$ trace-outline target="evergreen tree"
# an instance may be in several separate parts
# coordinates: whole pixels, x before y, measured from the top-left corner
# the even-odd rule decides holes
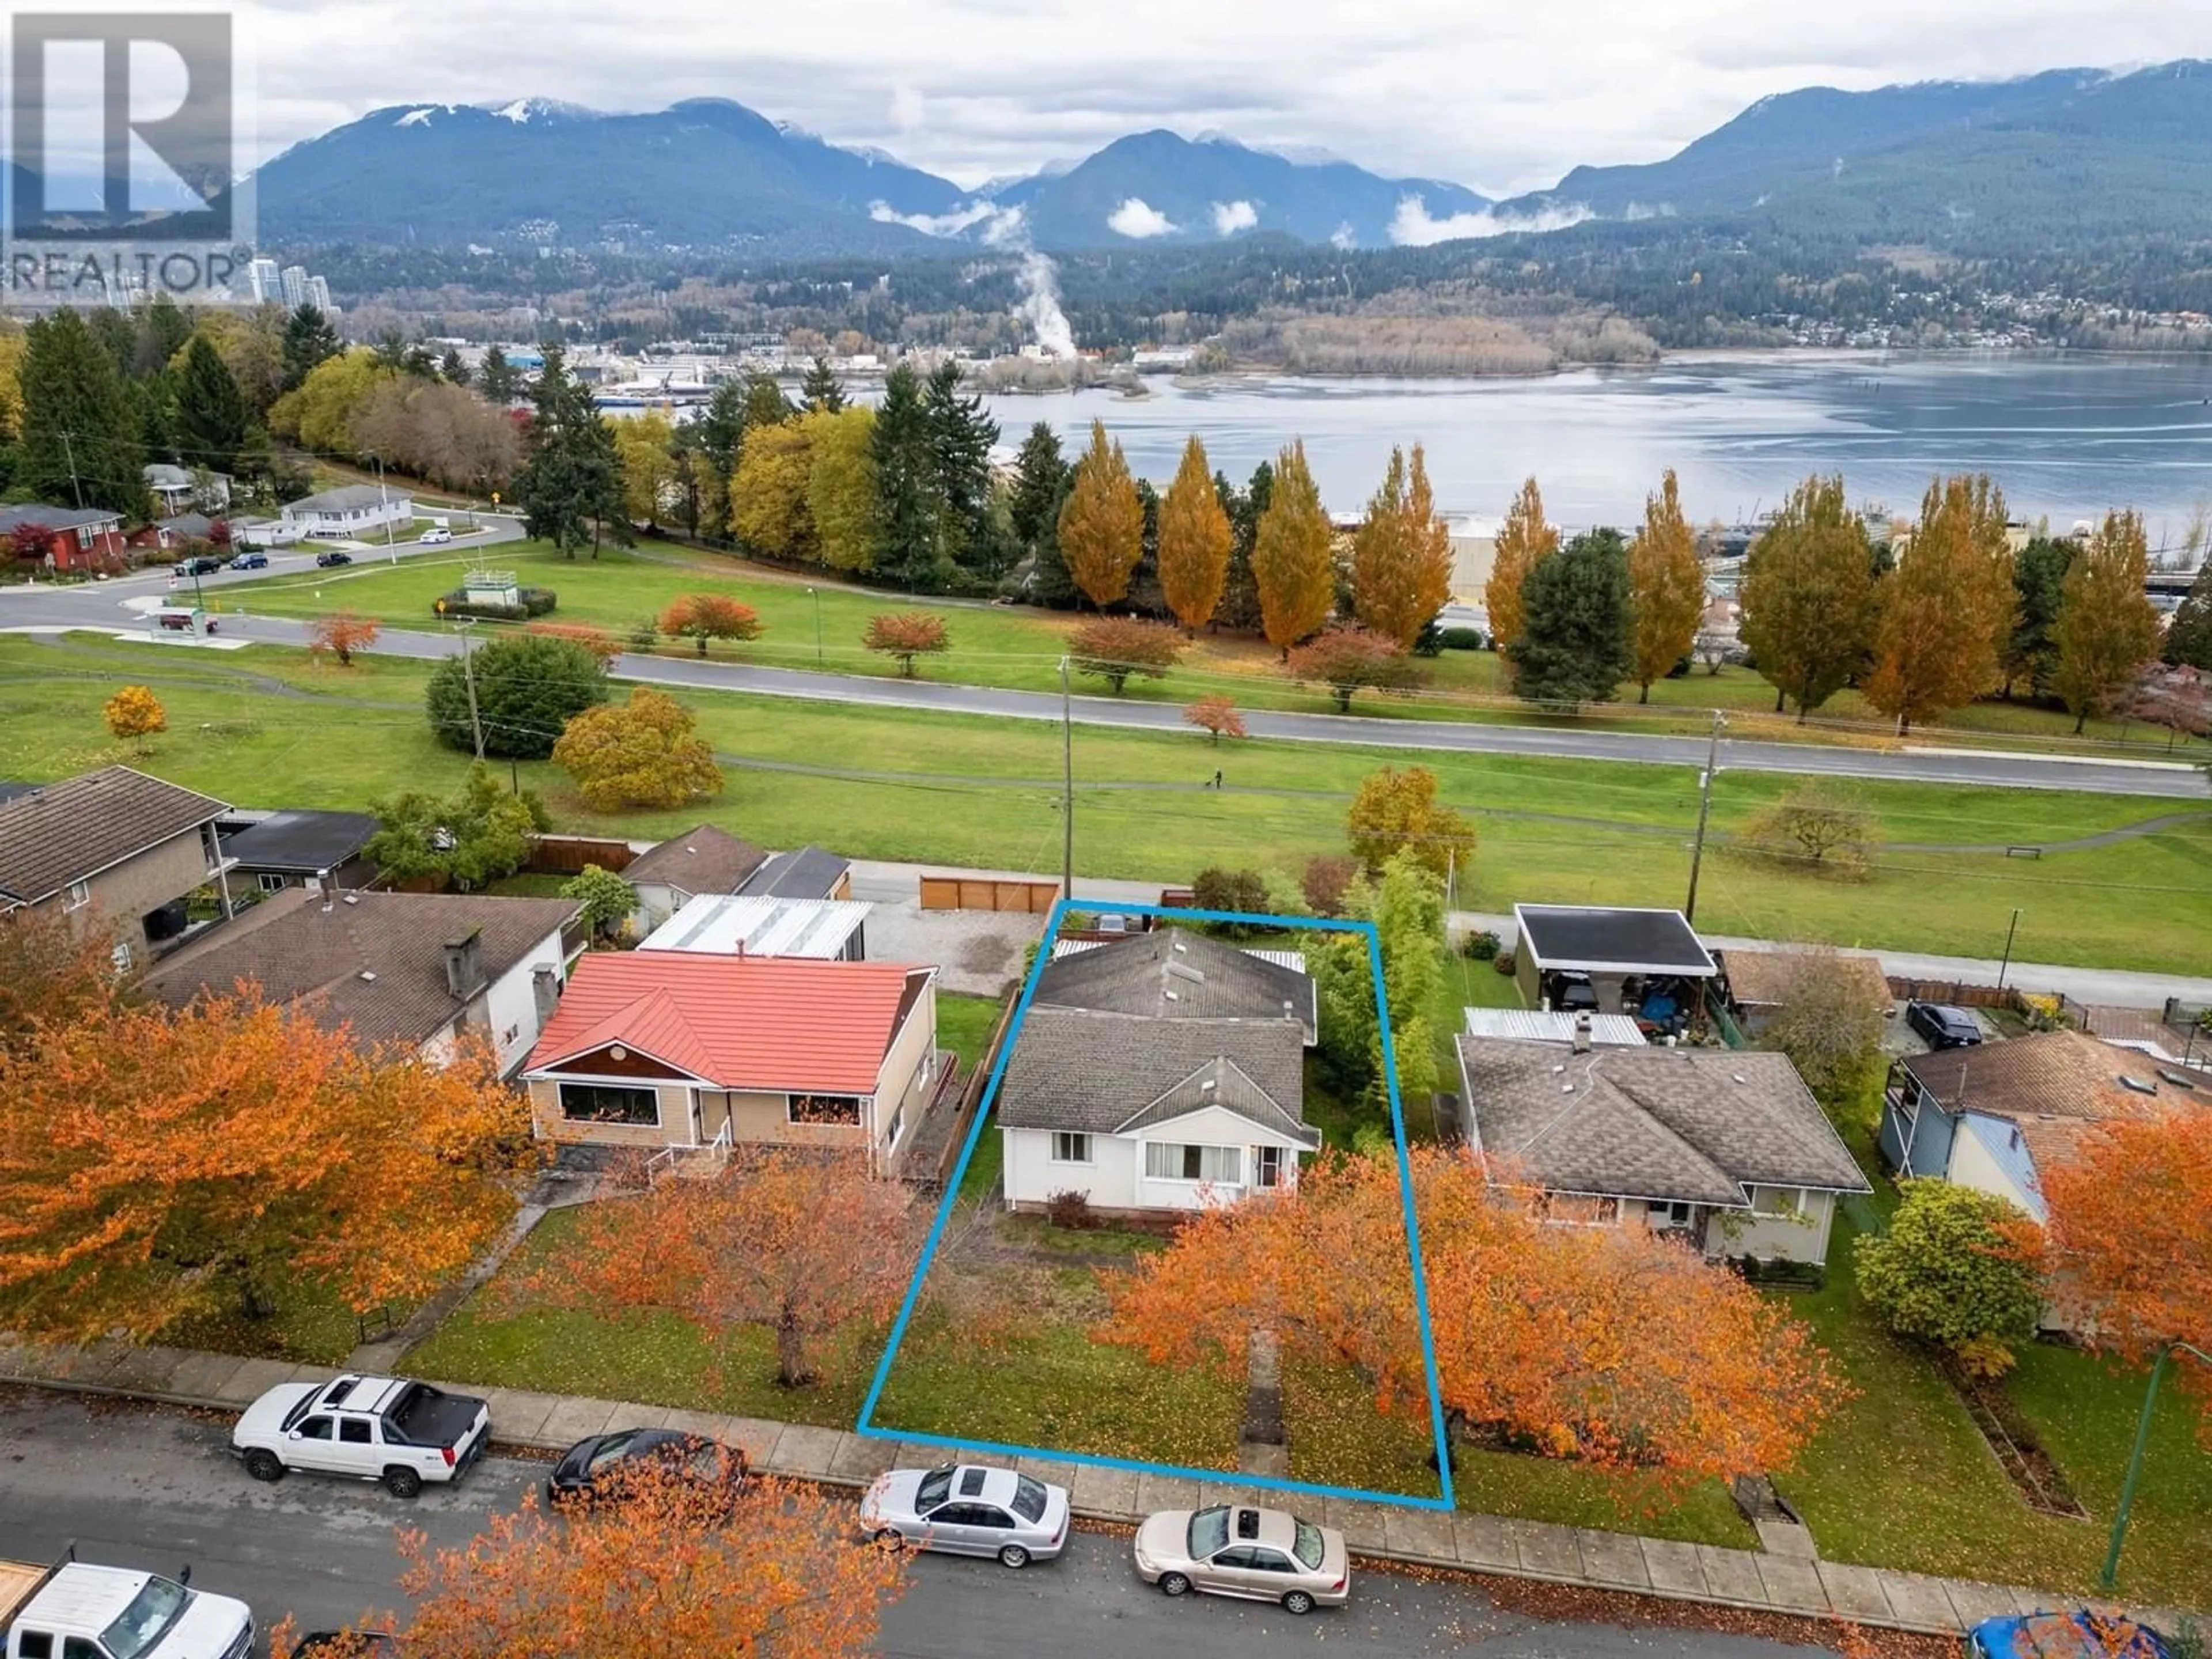
[[[61,504],[103,507],[137,520],[149,517],[150,503],[143,482],[140,410],[111,353],[76,311],[64,307],[29,324],[19,380],[23,414],[13,486],[33,499]]]
[[[1059,538],[1059,520],[1073,487],[1073,470],[1061,470],[1056,495],[1047,507],[1043,523],[1036,538],[1034,566],[1024,591],[1030,602],[1056,609],[1075,609],[1081,596],[1061,550]]]
[[[1215,474],[1215,489],[1231,526],[1231,556],[1222,598],[1215,616],[1220,624],[1242,632],[1259,629],[1262,621],[1256,584],[1252,573],[1251,556],[1260,520],[1273,496],[1273,469],[1266,460],[1257,465],[1247,487],[1241,489],[1230,484],[1223,474]]]
[[[2031,697],[2044,696],[2057,653],[2050,631],[2058,615],[2064,579],[2076,551],[2073,542],[2038,535],[2016,556],[2014,565],[2014,621],[2003,653],[2002,696],[2009,702],[2017,685],[2024,684]]]
[[[2104,714],[2160,647],[2159,617],[2146,592],[2148,562],[2147,540],[2140,515],[2131,511],[2109,514],[2071,563],[2063,583],[2062,602],[2051,633],[2057,656],[2052,678],[2055,689],[2076,719],[2075,733],[2081,733],[2090,714]]]
[[[138,331],[129,316],[111,307],[99,307],[89,312],[85,319],[88,330],[106,353],[118,375],[129,380],[137,371]]]
[[[887,580],[916,592],[937,591],[945,586],[949,572],[939,563],[937,532],[940,507],[935,494],[930,424],[921,380],[910,366],[902,362],[888,375],[871,441],[877,479],[878,551],[876,570]]]
[[[1068,471],[1056,433],[1046,421],[1036,422],[1018,452],[1007,509],[1018,559],[1035,556],[1041,538],[1054,524]]]
[[[449,346],[440,362],[439,372],[442,379],[455,386],[465,386],[470,384],[471,377],[470,373],[457,348]]]
[[[551,541],[569,559],[588,536],[596,558],[601,526],[612,526],[617,539],[626,545],[631,538],[623,495],[624,474],[614,435],[580,383],[566,371],[560,347],[549,344],[535,397],[530,453],[516,477],[515,489],[525,511],[526,532],[533,538]]]
[[[1327,621],[1336,601],[1332,529],[1304,453],[1302,441],[1296,441],[1279,456],[1267,505],[1260,515],[1250,562],[1258,592],[1263,633],[1269,642],[1287,656],[1290,647],[1317,631]]]
[[[813,358],[802,383],[802,402],[808,410],[817,410],[836,415],[846,407],[846,398],[842,384],[826,360],[818,355]]]
[[[2212,673],[2212,559],[2207,560],[2177,610],[2166,630],[2161,653],[2162,659],[2170,665],[2190,666]]]
[[[782,391],[775,376],[761,369],[749,372],[744,383],[743,409],[744,427],[777,425],[795,419],[801,411]],[[742,443],[742,428],[739,434],[739,447]]]
[[[184,367],[176,386],[176,431],[183,458],[189,466],[227,472],[234,471],[249,423],[249,412],[236,382],[218,354],[204,337],[194,335],[185,349]]]
[[[1634,659],[1627,548],[1619,532],[1606,528],[1577,536],[1558,552],[1538,560],[1521,581],[1521,632],[1504,649],[1513,667],[1516,693],[1527,700],[1575,704],[1612,700],[1620,682],[1633,673]]]
[[[192,323],[166,294],[159,294],[137,313],[137,341],[130,372],[134,378],[145,378],[167,367],[185,347],[193,332]]]
[[[932,373],[923,388],[922,405],[933,471],[933,493],[937,505],[939,568],[957,568],[980,579],[994,578],[1006,561],[993,511],[989,454],[999,436],[999,427],[984,411],[980,396],[962,397],[959,391],[959,365],[948,360]]]
[[[485,399],[497,406],[512,403],[519,390],[519,377],[501,347],[495,344],[489,348],[482,362],[478,376],[478,388]]]
[[[310,304],[301,304],[287,319],[282,341],[283,386],[285,391],[295,390],[318,365],[339,353],[341,347],[336,331],[320,311]]]

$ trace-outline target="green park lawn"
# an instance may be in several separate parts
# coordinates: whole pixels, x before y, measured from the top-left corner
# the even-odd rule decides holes
[[[1428,765],[1446,799],[1475,817],[1481,846],[1457,881],[1457,908],[1503,913],[1515,902],[1673,903],[1686,884],[1697,781],[1687,768],[1255,741],[1217,749],[1200,736],[1077,728],[1077,868],[1093,876],[1181,882],[1209,865],[1297,870],[1308,857],[1341,851],[1341,817],[1359,779],[1378,766]],[[1887,845],[1868,881],[1833,880],[1709,851],[1697,921],[1712,932],[1986,957],[2001,951],[2012,908],[2021,908],[2014,959],[2164,969],[2197,958],[2212,918],[2212,814],[2115,845],[2016,860],[2003,847],[2087,836],[2173,814],[2173,803],[2119,796],[1882,783],[1864,787]],[[466,759],[435,744],[420,710],[428,665],[368,654],[347,670],[274,646],[215,654],[96,640],[0,636],[0,776],[46,779],[120,760],[240,805],[357,809],[400,787],[454,788]],[[1058,862],[1060,733],[1044,724],[706,692],[686,695],[726,766],[722,795],[683,811],[605,816],[586,809],[550,763],[514,768],[523,785],[542,791],[561,830],[647,839],[708,818],[769,847],[822,842],[849,855],[1037,871]],[[102,701],[125,683],[149,684],[167,706],[169,726],[143,755],[109,738],[99,714]],[[1790,786],[1778,775],[1728,772],[1716,786],[1713,824],[1722,836]],[[1983,848],[1984,851],[1911,852],[1914,845]],[[1228,787],[1203,788],[1218,763]]]
[[[896,676],[898,666],[860,643],[869,617],[919,605],[946,618],[952,649],[923,667],[926,677],[1006,689],[1058,690],[1058,665],[1073,619],[1020,607],[920,599],[664,544],[566,557],[544,543],[526,542],[411,557],[396,567],[367,560],[344,571],[279,574],[225,588],[216,607],[305,618],[342,609],[416,629],[434,626],[434,602],[477,563],[516,571],[525,584],[553,588],[561,597],[555,620],[593,624],[624,637],[684,593],[721,592],[755,607],[766,627],[763,638],[744,645],[713,644],[711,654],[774,666],[821,667],[857,675]],[[1363,712],[1404,717],[1704,730],[1708,710],[1728,710],[1769,738],[1819,739],[1823,730],[1771,720],[1773,689],[1750,670],[1733,666],[1655,683],[1645,707],[1629,687],[1622,702],[1566,718],[1539,715],[1504,695],[1495,654],[1450,651],[1422,665],[1428,685],[1415,696],[1363,696]],[[1247,708],[1322,710],[1328,698],[1282,679],[1274,652],[1255,638],[1205,635],[1163,679],[1131,679],[1125,696],[1178,703],[1218,693]],[[1922,740],[1971,741],[1990,735],[2075,747],[2071,719],[2058,711],[1994,701],[1958,711]],[[1887,727],[1855,692],[1844,692],[1820,711],[1830,738],[1874,741]],[[2091,724],[2085,740],[2165,750],[2166,733],[2103,720]],[[662,652],[690,653],[690,643],[663,641]],[[1078,690],[1103,693],[1102,683],[1077,680]]]

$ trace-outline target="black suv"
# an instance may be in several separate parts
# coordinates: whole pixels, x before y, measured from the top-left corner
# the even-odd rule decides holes
[[[1931,1049],[1939,1050],[1980,1044],[1984,1039],[1979,1024],[1969,1011],[1952,1006],[1916,1001],[1906,1004],[1905,1018],[1908,1024],[1928,1041]]]
[[[198,577],[216,573],[224,568],[224,561],[220,557],[210,556],[196,556],[180,562],[176,568],[180,574],[186,577]]]
[[[346,552],[339,550],[327,550],[318,554],[314,562],[319,568],[330,568],[350,565],[353,562],[351,556]]]

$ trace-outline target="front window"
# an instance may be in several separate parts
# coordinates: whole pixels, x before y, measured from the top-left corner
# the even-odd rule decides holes
[[[559,1086],[562,1117],[570,1121],[594,1123],[657,1127],[659,1121],[658,1091],[651,1087],[562,1082]]]
[[[88,881],[81,880],[71,883],[69,888],[64,909],[74,911],[91,902],[92,894]]]
[[[1064,1132],[1056,1132],[1053,1134],[1051,1159],[1054,1163],[1086,1164],[1092,1163],[1091,1137],[1088,1133]]]
[[[1241,1148],[1232,1147],[1164,1143],[1146,1143],[1146,1172],[1149,1178],[1233,1185],[1239,1183],[1242,1171]]]
[[[102,1632],[101,1642],[112,1659],[134,1659],[154,1648],[179,1616],[191,1597],[184,1586],[161,1577],[151,1577],[118,1617]]]
[[[1293,1552],[1301,1564],[1309,1571],[1318,1571],[1322,1564],[1324,1554],[1324,1540],[1320,1528],[1302,1520],[1295,1520]]]
[[[807,1094],[789,1096],[788,1120],[794,1124],[812,1124],[856,1127],[861,1123],[862,1098],[856,1097]]]
[[[1188,1553],[1193,1560],[1207,1560],[1227,1546],[1229,1540],[1229,1510],[1225,1507],[1218,1506],[1196,1511],[1192,1517],[1188,1532]]]
[[[282,890],[287,884],[286,878],[280,873],[261,872],[257,878],[258,887],[264,893],[275,893]]]

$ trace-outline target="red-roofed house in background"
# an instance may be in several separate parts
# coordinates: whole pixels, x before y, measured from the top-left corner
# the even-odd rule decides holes
[[[40,503],[0,504],[0,535],[18,559],[33,559],[56,572],[120,572],[127,567],[128,553],[119,516],[106,510],[58,507]]]
[[[646,950],[587,954],[576,965],[560,1003],[524,1067],[538,1137],[562,1143],[645,1149],[726,1149],[734,1143],[834,1146],[867,1151],[879,1174],[896,1174],[945,1064],[936,1048],[935,968],[864,962],[738,957]]]

